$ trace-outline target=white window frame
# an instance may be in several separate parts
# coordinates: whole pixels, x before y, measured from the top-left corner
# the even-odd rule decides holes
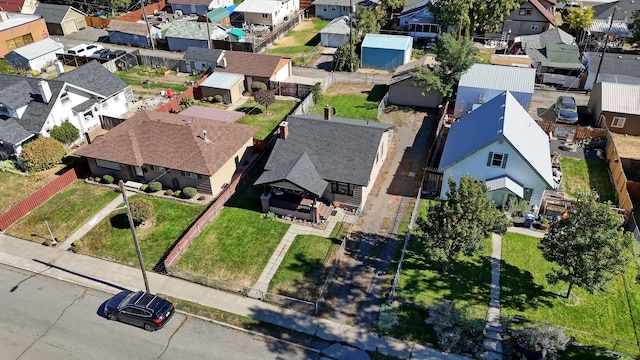
[[[623,128],[626,122],[626,117],[613,116],[611,123],[611,127],[619,128]]]
[[[165,167],[161,166],[156,166],[154,165],[153,167],[154,171],[164,173],[168,170]]]
[[[194,179],[198,179],[198,174],[191,172],[186,172],[185,170],[184,175],[186,177],[192,178]]]
[[[100,159],[96,159],[96,165],[99,167],[114,170],[121,170],[121,165],[118,163]]]
[[[508,156],[508,154],[502,153],[498,153],[490,152],[487,166],[494,167],[505,168]]]
[[[539,25],[533,25],[531,26],[531,30],[532,30],[536,31],[540,29]]]
[[[61,104],[68,103],[66,102],[70,101],[69,95],[67,90],[66,89],[61,93],[60,98]]]

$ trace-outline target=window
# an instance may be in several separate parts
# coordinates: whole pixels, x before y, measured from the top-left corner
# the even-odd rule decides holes
[[[626,120],[626,118],[622,117],[613,117],[611,124],[611,127],[622,128],[624,127]]]
[[[163,173],[166,172],[166,168],[161,166],[153,166],[153,168],[155,171]]]
[[[523,194],[524,196],[523,200],[524,199],[526,201],[530,201],[533,193],[533,189],[529,188],[524,188]]]
[[[96,159],[96,165],[99,167],[115,170],[120,170],[120,164],[115,162],[108,161],[99,159]]]
[[[532,25],[531,27],[532,28],[530,29],[535,31],[539,30],[539,26],[537,25]]]
[[[346,195],[351,196],[353,196],[353,192],[354,186],[353,184],[344,183],[340,182],[331,182],[332,192],[334,193]]]
[[[269,14],[261,14],[262,18],[266,19],[267,18],[269,17]]]
[[[489,155],[488,159],[487,166],[505,168],[506,166],[508,154],[503,154],[490,152]]]
[[[531,15],[532,13],[532,9],[528,8],[530,9],[525,8],[521,8],[519,11],[519,15]]]
[[[184,172],[184,176],[187,177],[191,178],[198,179],[198,174],[191,172]]]
[[[31,34],[25,34],[27,35],[20,36],[6,41],[6,44],[9,50],[12,50],[20,47],[26,45],[33,43],[33,38]]]
[[[69,93],[65,90],[61,93],[60,98],[62,104],[66,103],[70,100],[68,94]]]

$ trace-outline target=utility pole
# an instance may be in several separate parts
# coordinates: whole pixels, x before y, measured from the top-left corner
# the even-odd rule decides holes
[[[604,61],[605,55],[609,40],[609,35],[611,31],[612,25],[614,21],[615,15],[618,6],[614,6],[613,12],[611,16],[611,20],[605,37],[605,42],[602,51],[601,57],[596,74],[594,81],[594,84],[597,83],[601,68]]]
[[[151,44],[152,50],[155,50],[155,47],[154,40],[151,33],[150,28],[150,24],[149,24],[146,12],[145,5],[143,0],[140,0],[141,7],[142,9],[143,17],[145,21],[148,33],[149,40]]]
[[[354,53],[353,52],[353,0],[350,0],[349,13],[349,22],[350,32],[349,36],[350,48],[350,52],[349,56],[350,62],[350,72],[354,72],[353,57]]]
[[[141,252],[135,230],[135,225],[131,213],[128,200],[124,187],[124,183],[121,179],[118,184],[124,200],[126,211],[134,243],[136,252],[141,270],[145,286],[146,293],[151,293]]]
[[[209,20],[208,15],[209,11],[207,8],[207,11],[205,13],[205,17],[207,36],[207,43],[208,49],[211,49],[211,33],[209,25]]]

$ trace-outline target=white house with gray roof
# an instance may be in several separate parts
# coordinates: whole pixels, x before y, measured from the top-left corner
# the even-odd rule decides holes
[[[299,0],[245,0],[234,9],[234,13],[242,13],[244,18],[244,24],[249,25],[263,25],[273,27],[275,27],[292,18],[300,9],[300,4]]]
[[[332,47],[337,48],[349,41],[350,33],[350,21],[348,16],[342,16],[332,20],[327,26],[320,30],[321,42],[322,46],[327,47]]]
[[[393,125],[340,118],[331,118],[331,112],[327,110],[324,118],[317,115],[288,116],[279,126],[279,136],[265,166],[265,170],[254,184],[263,186],[265,191],[261,197],[264,212],[271,211],[279,215],[294,217],[317,222],[327,217],[332,203],[348,209],[357,209],[363,207],[387,155],[393,134]]]
[[[381,0],[316,0],[312,2],[312,6],[314,6],[316,16],[322,19],[329,20],[344,16],[349,16],[350,12],[350,4],[353,4],[354,8],[357,6],[362,7],[375,8],[380,4]]]
[[[15,155],[18,160],[23,144],[40,136],[49,136],[49,132],[54,126],[58,126],[64,122],[69,122],[79,129],[80,138],[89,137],[101,128],[100,116],[122,117],[127,112],[128,104],[133,98],[131,87],[118,78],[96,61],[92,61],[74,70],[63,74],[52,80],[46,80],[15,75],[0,74],[0,156]]]
[[[41,71],[49,65],[52,65],[57,58],[56,53],[64,53],[64,45],[49,38],[47,38],[37,42],[17,48],[5,55],[5,59],[15,68],[19,69]]]
[[[472,176],[486,185],[488,190],[487,196],[499,206],[505,206],[511,197],[515,197],[528,201],[528,209],[535,213],[539,210],[544,192],[559,187],[553,178],[548,135],[538,125],[510,92],[505,91],[453,123],[447,136],[439,166],[439,170],[443,173],[443,182],[440,196],[444,199],[449,189],[448,180],[453,179],[458,185],[463,175]]]

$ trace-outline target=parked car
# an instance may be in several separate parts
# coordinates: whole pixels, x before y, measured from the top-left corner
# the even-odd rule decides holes
[[[113,50],[115,51],[110,51],[106,58],[109,59],[115,59],[121,56],[126,54],[126,51],[120,50]]]
[[[74,55],[79,56],[91,57],[92,54],[99,50],[103,49],[105,48],[101,45],[95,44],[81,44],[67,50],[67,53],[70,54]]]
[[[565,123],[574,124],[578,122],[578,111],[576,103],[575,98],[568,96],[559,96],[555,104],[554,108],[556,115],[556,121]]]
[[[174,305],[167,300],[157,295],[148,293],[142,291],[134,292],[126,290],[114,296],[105,303],[104,310],[106,315],[109,320],[116,320],[141,327],[148,331],[154,331],[162,328],[170,319],[173,315],[174,311]]]
[[[96,51],[90,56],[93,58],[103,58],[103,59],[107,58],[110,52],[110,50],[108,49],[101,49]]]

